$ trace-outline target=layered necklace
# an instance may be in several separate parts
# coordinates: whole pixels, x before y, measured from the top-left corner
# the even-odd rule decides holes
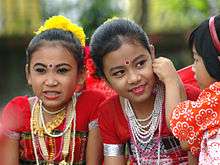
[[[164,97],[164,89],[162,84],[156,84],[155,89],[156,95],[154,103],[154,107],[152,112],[147,118],[143,119],[137,119],[135,115],[134,111],[129,100],[125,98],[124,101],[124,107],[123,111],[127,118],[129,123],[129,127],[131,135],[132,140],[134,144],[134,153],[136,154],[137,164],[140,165],[141,163],[141,155],[140,151],[139,151],[141,147],[140,145],[147,145],[153,138],[158,127],[159,125],[159,135],[160,133],[160,125],[162,118],[161,119],[162,113],[162,109]],[[157,162],[159,163],[160,159],[160,141],[159,139],[158,150],[158,158]]]
[[[39,160],[37,152],[37,146],[39,146],[42,156],[48,163],[48,164],[53,165],[53,161],[57,158],[62,154],[62,156],[63,160],[58,164],[61,165],[68,165],[67,161],[66,160],[70,150],[72,151],[71,153],[71,157],[70,164],[73,164],[74,158],[75,139],[76,117],[75,105],[76,103],[76,96],[72,96],[72,103],[71,108],[67,108],[66,112],[62,107],[62,110],[58,110],[56,114],[56,117],[46,124],[44,120],[43,111],[45,111],[44,107],[43,109],[42,101],[37,98],[32,108],[31,117],[31,124],[30,122],[32,141],[34,152],[35,157],[37,165],[39,165]],[[49,136],[50,139],[60,137],[62,138],[60,149],[56,156],[51,153],[49,153],[46,145],[45,138],[45,134]],[[62,123],[65,117],[66,117],[65,126],[64,130],[57,134],[52,133],[52,131]],[[72,138],[71,140],[71,135],[72,125],[73,123],[73,133]],[[70,142],[72,139],[72,145],[70,148]],[[52,143],[49,139],[49,144]]]

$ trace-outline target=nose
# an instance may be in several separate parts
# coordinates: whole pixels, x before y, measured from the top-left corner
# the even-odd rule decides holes
[[[127,77],[127,82],[130,84],[135,84],[141,80],[141,77],[139,73],[134,71],[130,71]]]
[[[58,82],[54,76],[53,75],[49,75],[46,77],[45,84],[48,86],[55,86],[59,83]]]

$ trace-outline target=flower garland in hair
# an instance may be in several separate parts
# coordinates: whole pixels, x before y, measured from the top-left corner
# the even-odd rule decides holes
[[[47,30],[54,29],[60,29],[65,31],[69,31],[73,33],[79,40],[82,46],[85,47],[85,40],[86,36],[84,32],[83,28],[77,25],[72,23],[70,20],[65,17],[61,15],[57,15],[59,16],[53,16],[49,18],[49,19],[45,21],[44,25],[41,26],[35,34],[37,34],[37,35]]]

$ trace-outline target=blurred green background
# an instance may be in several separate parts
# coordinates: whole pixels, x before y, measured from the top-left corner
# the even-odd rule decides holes
[[[25,50],[29,42],[33,36],[33,31],[36,31],[41,24],[50,16],[61,14],[69,18],[74,22],[84,27],[84,29],[87,35],[87,43],[89,43],[89,38],[96,28],[108,18],[113,16],[124,17],[132,19],[142,26],[149,36],[156,49],[157,56],[165,56],[170,58],[174,63],[176,68],[179,69],[192,63],[192,59],[187,47],[187,37],[191,30],[202,21],[212,15],[218,14],[220,7],[220,0],[119,0],[35,0],[0,0],[0,76],[0,107],[6,104],[12,97],[19,95],[31,95],[31,91],[27,85],[25,78],[24,66],[25,64]]]

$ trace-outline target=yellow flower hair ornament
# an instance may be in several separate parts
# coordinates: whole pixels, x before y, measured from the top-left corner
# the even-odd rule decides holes
[[[81,45],[85,47],[85,40],[86,36],[84,32],[83,28],[75,24],[73,24],[70,20],[63,16],[59,15],[60,16],[53,16],[47,20],[45,21],[44,25],[41,26],[35,34],[37,34],[37,35],[47,30],[54,29],[60,29],[65,31],[69,31],[73,33],[75,37],[77,37],[79,40],[81,44]]]

